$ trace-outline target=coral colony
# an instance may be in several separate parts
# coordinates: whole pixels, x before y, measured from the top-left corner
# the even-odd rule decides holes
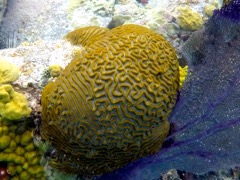
[[[57,158],[50,161],[52,166],[68,173],[79,173],[83,175],[97,175],[112,171],[140,157],[157,152],[160,148],[169,131],[169,125],[167,118],[175,104],[179,87],[179,67],[175,52],[168,42],[160,35],[147,28],[137,25],[123,25],[110,30],[98,27],[88,27],[79,29],[72,32],[65,37],[75,44],[84,44],[86,48],[79,57],[74,58],[54,83],[49,83],[45,88],[42,94],[42,122],[40,132],[43,138],[51,144],[55,150]]]

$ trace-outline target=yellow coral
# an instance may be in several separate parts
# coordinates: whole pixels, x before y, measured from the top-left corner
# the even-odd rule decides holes
[[[23,148],[20,146],[19,145],[16,149],[15,153],[18,155],[23,155],[24,153],[24,148]]]
[[[214,5],[209,4],[205,6],[204,9],[204,14],[206,14],[208,16],[212,16],[213,12],[216,8]]]
[[[185,30],[191,30],[189,31],[198,30],[203,24],[203,20],[200,14],[194,11],[189,7],[180,7],[178,8],[179,14],[178,18],[177,16],[177,21],[180,27],[184,29]]]
[[[56,77],[59,76],[63,68],[59,65],[50,65],[48,69],[50,74],[52,77]]]
[[[0,137],[0,149],[4,149],[7,148],[10,142],[11,138],[8,136],[4,135]]]
[[[16,145],[17,146],[15,141],[14,140],[13,138],[10,142],[10,143],[7,149],[4,150],[4,152],[11,153],[16,149]],[[8,137],[10,137],[9,135]]]
[[[71,173],[80,173],[84,175],[89,175],[106,173],[118,168],[136,159],[158,151],[161,147],[163,142],[169,131],[169,126],[168,117],[175,104],[179,87],[179,70],[177,57],[174,50],[168,42],[160,35],[147,28],[141,26],[128,24],[109,30],[98,27],[89,27],[76,30],[70,33],[65,37],[73,44],[80,44],[84,46],[85,50],[69,64],[55,82],[49,83],[44,89],[42,96],[42,111],[41,134],[44,139],[54,146],[58,158],[49,160],[49,164],[63,171]]]
[[[20,175],[20,179],[29,179],[30,178],[30,174],[28,172],[24,171],[22,171]]]
[[[14,119],[19,119],[19,118],[30,114],[31,110],[27,105],[27,101],[25,97],[18,93],[13,90],[12,86],[8,85],[2,85],[0,88],[0,163],[2,162],[7,163],[7,169],[11,176],[15,176],[10,179],[45,179],[43,167],[40,164],[40,154],[37,150],[33,143],[32,134],[31,130],[26,130],[22,133],[15,134],[16,131],[19,125],[16,124],[20,121],[8,121]],[[37,170],[33,173],[33,169],[29,168],[28,163]]]
[[[25,41],[21,43],[20,46],[30,46],[30,43],[27,41]]]
[[[180,88],[181,88],[185,80],[187,75],[188,75],[188,66],[183,67],[183,69],[180,65],[179,67],[180,79],[179,85],[180,83]]]
[[[7,126],[0,126],[0,138],[3,134],[4,135],[8,134],[8,130],[9,131]]]
[[[101,39],[105,37],[109,31],[109,29],[96,26],[88,26],[90,27],[79,28],[67,34],[64,38],[69,41],[72,45],[81,45],[85,47],[90,45]],[[87,35],[87,36],[84,35],[88,34]]]
[[[31,162],[37,155],[38,154],[34,151],[30,152],[26,152],[24,156],[27,161]]]
[[[7,163],[7,169],[11,176],[15,176],[14,177],[10,179],[45,179],[43,167],[40,164],[40,158],[41,158],[40,154],[37,150],[33,143],[32,136],[32,134],[30,130],[26,130],[24,133],[16,135],[14,132],[15,131],[17,126],[12,123],[14,122],[5,121],[1,119],[0,120],[0,152],[0,163],[3,162]]]
[[[26,146],[32,142],[32,135],[31,131],[28,131],[24,132],[24,133],[21,138],[20,140],[20,144],[24,146]]]
[[[31,112],[31,108],[28,107],[28,103],[26,97],[19,93],[15,92],[12,86],[10,85],[2,85],[0,88],[0,115],[4,118],[8,119],[9,120],[15,120],[19,119],[23,117],[29,116]]]
[[[0,60],[0,84],[2,84],[12,82],[18,79],[19,77],[19,71],[16,65],[13,64],[5,60]]]
[[[29,143],[25,148],[26,151],[31,151],[35,149],[35,147],[33,143],[33,142]]]
[[[82,54],[83,48],[81,47],[78,46],[74,47],[74,48],[72,52],[72,57],[74,58],[78,58],[76,57],[80,56],[81,52]]]

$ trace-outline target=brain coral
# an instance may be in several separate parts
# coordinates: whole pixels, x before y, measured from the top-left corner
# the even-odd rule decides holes
[[[106,33],[110,30],[106,28],[102,28],[97,26],[88,26],[90,27],[79,28],[69,33],[65,36],[65,39],[69,40],[73,45],[79,45],[86,46],[93,43],[99,39],[102,39],[106,34]]]
[[[62,171],[85,175],[92,175],[110,172],[140,157],[157,152],[161,147],[163,142],[169,131],[168,117],[176,101],[179,84],[179,74],[178,61],[175,52],[168,42],[160,35],[144,27],[136,25],[124,25],[105,32],[105,36],[89,43],[84,51],[69,64],[55,82],[50,82],[44,89],[42,96],[42,122],[40,128],[41,135],[55,150],[49,164]],[[85,31],[82,35],[87,39],[92,32],[96,30],[96,27],[89,27],[89,32]],[[101,27],[97,29],[102,33]]]

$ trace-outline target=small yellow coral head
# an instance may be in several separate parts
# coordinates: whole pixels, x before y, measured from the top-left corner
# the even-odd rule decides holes
[[[13,64],[5,60],[0,60],[0,84],[2,84],[12,82],[18,79],[19,77],[19,71],[17,67]]]
[[[204,9],[204,13],[208,16],[212,16],[213,12],[216,8],[214,5],[209,4],[205,6]]]
[[[4,85],[0,86],[0,115],[4,118],[10,120],[15,120],[19,119],[23,117],[29,116],[31,112],[31,108],[28,107],[28,103],[26,97],[19,93],[14,91],[14,90],[11,85]]]
[[[0,150],[7,148],[10,142],[11,138],[9,136],[3,135],[4,136],[0,136]]]
[[[188,66],[183,67],[179,66],[180,80],[179,84],[180,82],[180,89],[182,87],[185,80],[188,74]]]
[[[192,31],[197,30],[203,25],[203,20],[200,14],[194,11],[189,7],[178,7],[179,16],[177,17],[177,21],[180,27],[186,30]]]
[[[52,77],[56,77],[59,76],[63,68],[59,65],[50,65],[48,69],[50,73],[50,74]]]

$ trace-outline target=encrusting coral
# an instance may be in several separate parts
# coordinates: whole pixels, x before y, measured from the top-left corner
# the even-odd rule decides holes
[[[31,128],[25,128],[22,123],[29,116],[32,111],[28,104],[27,98],[22,94],[16,92],[10,84],[6,84],[14,81],[18,79],[19,75],[19,70],[15,65],[8,62],[4,60],[0,60],[0,164],[6,164],[7,171],[6,178],[9,177],[13,180],[40,179],[45,179],[45,176],[43,168],[40,164],[41,155],[36,148],[33,143],[32,133]],[[0,179],[2,177],[0,174]]]
[[[177,22],[182,29],[186,30],[195,31],[193,30],[198,30],[203,24],[203,20],[200,14],[194,11],[189,7],[178,7],[179,16],[177,18]]]
[[[216,8],[214,5],[210,4],[209,4],[205,6],[204,9],[204,14],[206,14],[208,16],[212,16],[213,12]]]
[[[0,63],[0,84],[9,83],[14,81],[18,79],[19,75],[19,71],[17,67],[13,64],[7,61],[8,60],[2,60],[1,58]]]
[[[183,67],[179,66],[179,70],[180,82],[179,81],[180,89],[182,87],[185,80],[188,74],[188,66]]]
[[[50,74],[52,77],[56,77],[59,76],[62,70],[62,67],[59,65],[53,65],[49,66],[48,70]]]
[[[31,112],[31,108],[29,107],[28,106],[28,102],[25,96],[19,93],[14,91],[13,87],[10,85],[7,84],[5,85],[0,86],[0,113],[1,117],[10,120],[17,120],[23,117],[25,117],[29,116]]]
[[[179,87],[179,67],[177,58],[174,50],[168,42],[160,35],[147,28],[136,25],[124,25],[115,28],[109,31],[104,28],[94,27],[90,27],[79,29],[69,34],[65,37],[76,45],[80,44],[86,47],[80,55],[75,57],[69,65],[68,65],[55,82],[50,82],[44,89],[42,95],[42,120],[40,128],[41,137],[47,141],[54,149],[54,156],[50,158],[49,164],[54,167],[62,171],[75,174],[90,175],[100,174],[113,171],[138,158],[157,152],[161,147],[169,131],[168,117],[175,104]]]
[[[23,132],[17,134],[17,127],[18,129],[17,123],[19,122],[13,121],[7,121],[0,118],[0,163],[2,162],[7,163],[7,170],[12,180],[16,180],[37,179],[45,179],[45,176],[43,168],[40,164],[41,155],[36,148],[33,143],[32,133],[30,129],[27,129]]]

